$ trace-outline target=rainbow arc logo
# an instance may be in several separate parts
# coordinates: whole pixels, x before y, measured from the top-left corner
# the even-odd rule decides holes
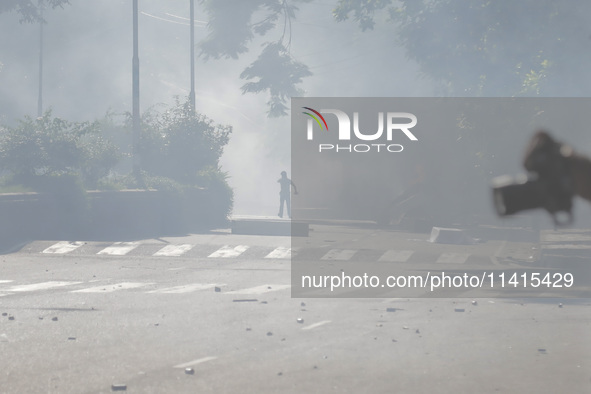
[[[328,128],[327,123],[322,115],[317,111],[309,107],[301,107],[303,108],[310,111],[314,113],[315,115],[312,114],[308,112],[302,112],[302,113],[307,115],[314,119],[318,124],[320,127],[322,131],[323,127],[318,118],[318,117],[321,119],[328,132]]]

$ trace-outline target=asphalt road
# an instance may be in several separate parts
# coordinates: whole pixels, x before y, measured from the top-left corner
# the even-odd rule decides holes
[[[447,298],[299,299],[290,297],[290,237],[240,236],[222,232],[181,237],[135,241],[131,243],[34,241],[0,258],[0,393],[107,393],[117,390],[133,393],[494,393],[582,393],[591,391],[591,301],[578,299]],[[317,226],[309,242],[332,248],[391,247],[393,234],[370,228]],[[536,244],[483,242],[476,253],[473,245],[455,247],[458,251],[501,259],[505,253],[528,260]],[[397,239],[418,242],[416,234],[396,234]]]

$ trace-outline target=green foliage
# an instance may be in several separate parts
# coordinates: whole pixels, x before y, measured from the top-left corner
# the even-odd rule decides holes
[[[591,3],[567,0],[479,1],[439,0],[340,0],[335,10],[335,18],[340,21],[352,17],[359,25],[362,30],[373,29],[376,17],[388,15],[393,23],[391,34],[399,40],[406,49],[409,57],[417,62],[425,74],[441,84],[447,95],[471,96],[556,95],[587,95],[585,88],[580,82],[587,79],[587,66],[591,60],[591,53],[587,50],[589,41],[588,25],[591,12]]]
[[[101,177],[105,176],[117,162],[120,156],[116,147],[101,137],[97,122],[69,122],[63,119],[51,116],[51,111],[47,111],[42,117],[37,118],[25,117],[15,128],[5,128],[0,131],[0,169],[12,175],[13,182],[35,187],[43,184],[44,178],[71,175],[79,176],[86,187],[93,187]]]
[[[290,3],[299,2],[307,2],[311,0],[243,0],[203,0],[209,21],[208,26],[210,35],[200,44],[201,54],[205,59],[214,58],[237,58],[248,51],[248,45],[256,34],[263,36],[276,28],[280,20],[283,19],[283,31],[279,39],[265,45],[257,60],[242,72],[240,77],[247,80],[258,79],[254,82],[248,82],[242,86],[242,93],[258,93],[267,92],[270,96],[268,113],[270,117],[287,115],[286,101],[293,96],[302,94],[302,90],[296,87],[301,83],[303,78],[312,75],[307,66],[293,59],[289,52],[291,37],[291,20],[295,18],[295,14],[298,8]],[[265,16],[260,20],[251,24],[252,17],[262,12]]]
[[[233,205],[233,191],[227,181],[229,177],[228,173],[223,171],[218,167],[209,166],[198,173],[198,184],[210,190],[212,198],[211,203],[211,209],[215,216],[226,218],[231,214]]]
[[[40,5],[38,1],[34,0],[2,0],[0,3],[0,13],[15,11],[19,14],[21,23],[31,23],[40,21],[41,19]],[[69,0],[46,0],[41,3],[41,6],[48,6],[52,8],[56,8],[58,7],[63,8],[63,6],[69,4]]]
[[[353,14],[353,20],[358,24],[362,31],[370,30],[374,28],[375,24],[374,15],[376,11],[382,10],[391,4],[393,0],[367,0],[363,1],[355,0],[339,0],[336,7],[333,12],[335,19],[340,22],[349,19],[349,14]]]
[[[218,166],[218,162],[228,141],[232,130],[232,126],[215,125],[213,121],[204,115],[194,112],[188,100],[181,103],[177,97],[175,105],[163,113],[150,113],[143,117],[142,136],[140,143],[140,151],[142,167],[149,175],[169,178],[183,184],[195,184],[198,172],[209,166]]]
[[[296,85],[300,84],[303,78],[312,75],[307,66],[294,60],[289,54],[288,50],[280,43],[276,42],[266,45],[259,58],[248,67],[241,73],[240,78],[248,80],[258,78],[257,82],[248,82],[242,86],[243,93],[259,93],[267,90],[272,98],[268,101],[269,109],[268,113],[270,117],[274,117],[287,115],[287,107],[285,104],[291,97],[303,94],[302,90],[297,88]]]

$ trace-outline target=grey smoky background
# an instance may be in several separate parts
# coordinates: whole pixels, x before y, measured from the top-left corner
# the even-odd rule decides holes
[[[423,240],[423,249],[438,243],[445,244],[445,253],[459,256],[473,249],[481,248],[490,241],[535,239],[540,231],[553,231],[554,223],[543,210],[526,211],[516,217],[500,218],[494,212],[490,182],[496,175],[522,173],[521,162],[527,142],[535,130],[542,128],[554,133],[563,142],[575,141],[583,145],[589,142],[589,137],[581,137],[581,131],[589,128],[591,100],[579,98],[485,98],[470,99],[454,98],[299,98],[292,100],[292,177],[302,192],[293,198],[293,219],[313,222],[334,221],[367,228],[375,226],[391,231],[393,239],[402,230],[415,232],[414,242]],[[344,272],[373,273],[381,276],[442,271],[457,272],[463,269],[460,261],[442,261],[435,264],[418,261],[408,266],[392,263],[373,263],[374,258],[358,256],[358,263],[332,261],[308,263],[306,255],[293,257],[292,283],[298,296],[311,296],[301,286],[300,276],[304,271],[324,275]],[[348,114],[353,128],[353,113],[357,111],[360,133],[367,135],[375,134],[378,129],[378,114],[392,112],[413,113],[419,121],[410,131],[418,140],[411,140],[400,130],[394,131],[391,140],[387,140],[385,120],[383,134],[375,141],[360,140],[351,132],[351,140],[339,140],[337,117],[322,110],[338,109]],[[342,296],[382,297],[387,294],[393,296],[412,296],[413,289],[398,289],[393,293],[382,288],[359,288]],[[308,117],[306,107],[319,111],[327,122],[328,130],[320,128],[315,121],[312,141],[307,138]],[[461,230],[466,239],[434,240],[431,233],[434,228]],[[578,296],[589,283],[588,269],[582,268],[576,277],[576,285],[566,291]],[[575,201],[576,225],[584,226],[590,219],[588,203]],[[327,247],[325,242],[292,237],[294,248]],[[482,256],[476,273],[499,267],[493,259]],[[397,152],[365,147],[372,144],[400,144],[404,150]],[[514,292],[506,289],[492,289],[493,296],[515,296]],[[528,288],[524,296],[539,296],[546,291]],[[459,296],[454,291],[445,293],[427,293],[427,296]],[[468,296],[491,296],[491,289],[479,293],[477,289]],[[383,244],[376,244],[374,253],[385,253]],[[333,297],[339,293],[325,291],[313,293]],[[508,268],[519,270],[536,268],[515,265]],[[325,147],[338,145],[340,149],[322,149],[320,143]],[[364,253],[372,254],[370,246]]]

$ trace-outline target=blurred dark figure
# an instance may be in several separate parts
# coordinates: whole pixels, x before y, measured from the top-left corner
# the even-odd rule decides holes
[[[506,176],[498,177],[493,180],[493,195],[496,211],[501,216],[507,216],[527,209],[544,208],[550,213],[558,226],[572,223],[572,201],[575,194],[591,202],[591,159],[577,153],[569,146],[557,141],[547,132],[542,130],[535,133],[526,150],[523,165],[530,174],[514,177]],[[557,215],[564,212],[567,216],[565,220],[559,220]]]
[[[283,207],[285,202],[287,210],[288,217],[291,218],[291,187],[293,186],[294,190],[294,194],[298,194],[296,185],[288,178],[286,171],[281,171],[281,178],[276,182],[280,183],[281,188],[280,193],[280,207],[279,211],[278,216],[282,218],[283,216]]]

